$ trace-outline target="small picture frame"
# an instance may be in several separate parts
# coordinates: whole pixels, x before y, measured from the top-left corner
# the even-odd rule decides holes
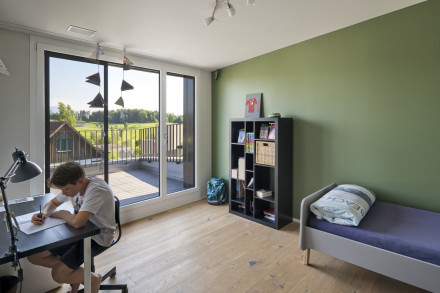
[[[240,129],[239,131],[238,140],[237,138],[237,143],[243,144],[244,143],[246,134],[245,129]]]
[[[248,118],[259,118],[260,116],[261,109],[262,103],[262,93],[257,93],[255,94],[250,94],[246,95],[245,112],[245,117]]]

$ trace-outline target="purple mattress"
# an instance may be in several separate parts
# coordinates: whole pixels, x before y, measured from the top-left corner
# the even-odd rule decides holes
[[[318,220],[313,213],[310,213],[307,226],[333,234],[360,242],[433,264],[440,265],[440,213],[436,213],[418,209],[406,207],[400,205],[376,201],[357,227],[340,225],[331,223],[325,220]]]

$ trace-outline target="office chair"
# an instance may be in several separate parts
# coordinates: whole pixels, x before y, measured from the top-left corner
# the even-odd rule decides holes
[[[97,256],[108,249],[114,245],[120,240],[122,233],[120,219],[120,204],[119,200],[115,195],[115,218],[118,229],[118,235],[116,239],[114,239],[109,247],[102,247],[102,249],[95,251],[92,257],[91,262],[91,271],[95,273],[94,257]],[[100,284],[100,290],[121,290],[122,293],[128,293],[128,289],[127,284],[105,284],[107,285]],[[106,280],[109,277],[114,278],[116,274],[116,267],[114,267],[108,272],[102,276],[102,281]],[[84,289],[82,289],[77,292],[80,293],[84,293]]]

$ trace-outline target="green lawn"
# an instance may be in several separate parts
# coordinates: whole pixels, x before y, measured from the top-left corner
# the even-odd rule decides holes
[[[103,127],[103,123],[93,122],[86,122],[84,127],[73,127],[78,131],[97,131],[101,130],[101,127]],[[155,127],[156,123],[128,123],[128,129],[142,129],[146,128]],[[113,129],[114,130],[121,130],[119,129],[125,130],[124,125],[123,123],[115,124],[111,124],[110,122],[109,127],[109,131]]]
[[[140,132],[135,130],[150,128],[154,128],[157,123],[128,123],[128,132],[125,131],[124,124],[121,123],[117,124],[109,124],[109,131],[108,135],[110,144],[121,144],[134,147],[136,143],[140,138]],[[101,144],[104,142],[101,136],[101,127],[103,127],[103,123],[93,122],[88,122],[82,127],[73,127],[83,136],[94,145]],[[150,135],[150,133],[148,132],[143,135]],[[152,136],[155,132],[150,132]],[[147,137],[144,137],[145,140]]]

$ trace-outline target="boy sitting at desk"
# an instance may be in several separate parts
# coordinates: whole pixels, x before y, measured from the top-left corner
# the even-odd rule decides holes
[[[92,256],[96,250],[103,246],[107,247],[111,245],[115,230],[114,198],[112,190],[104,180],[96,177],[85,177],[85,172],[80,164],[73,162],[67,162],[57,167],[52,176],[48,182],[49,186],[60,189],[61,193],[44,205],[40,216],[40,212],[32,216],[32,223],[36,225],[41,225],[45,220],[47,216],[64,219],[70,225],[76,228],[84,226],[88,220],[100,228],[100,234],[92,236],[91,245]],[[36,254],[28,257],[29,261],[34,264],[44,266],[52,269],[52,277],[56,282],[72,284],[72,293],[77,293],[80,283],[84,283],[84,272],[81,266],[84,261],[83,254],[83,240]],[[97,293],[102,279],[101,275],[92,272],[91,277],[91,292]],[[72,214],[65,210],[53,212],[57,207],[70,199],[72,203],[76,214]]]

